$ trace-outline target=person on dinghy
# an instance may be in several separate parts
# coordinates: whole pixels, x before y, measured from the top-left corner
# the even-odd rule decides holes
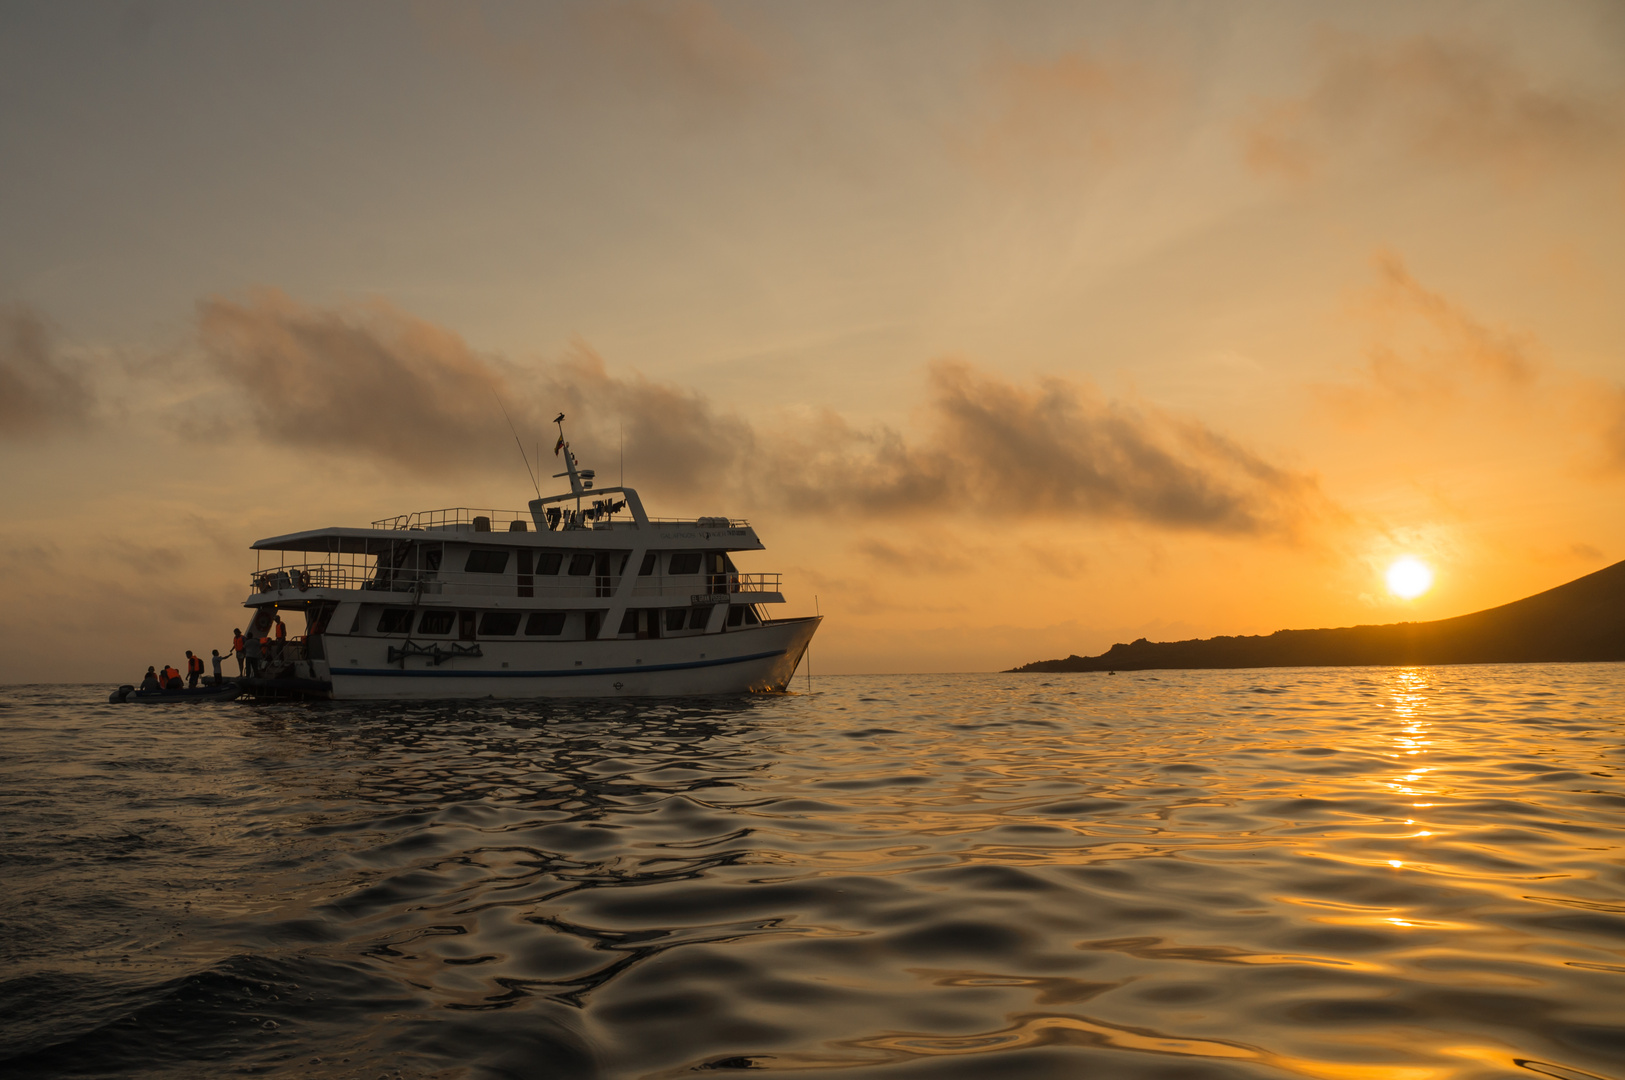
[[[161,689],[159,679],[154,666],[149,666],[139,689],[142,691],[157,691]]]
[[[187,688],[195,689],[204,672],[204,663],[201,657],[196,655],[190,650],[185,650],[188,663],[187,676]]]

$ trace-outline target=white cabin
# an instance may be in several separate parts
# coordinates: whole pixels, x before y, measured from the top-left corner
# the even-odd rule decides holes
[[[307,633],[273,648],[259,678],[247,680],[251,692],[347,698],[417,698],[669,695],[784,690],[820,620],[771,618],[769,606],[784,602],[778,573],[741,573],[732,553],[764,549],[748,522],[720,517],[650,518],[631,487],[593,490],[594,472],[579,468],[567,443],[562,449],[571,491],[531,501],[527,512],[450,508],[373,521],[370,527],[326,527],[261,539],[252,546],[261,555],[245,605],[254,612],[247,634],[268,636],[278,614],[302,612]]]

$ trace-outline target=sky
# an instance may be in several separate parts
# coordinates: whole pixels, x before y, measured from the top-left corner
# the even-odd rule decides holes
[[[787,615],[825,615],[810,658],[815,673],[990,670],[1129,642],[1447,617],[1507,602],[1625,559],[1625,11],[1618,3],[653,3],[0,3],[0,462],[9,510],[0,521],[0,682],[115,681],[229,643],[261,537],[454,505],[520,510],[534,493],[501,409],[546,459],[561,409],[581,463],[639,489],[652,514],[749,517],[768,549],[737,558],[742,570],[783,572]],[[1411,599],[1389,590],[1386,571],[1407,556],[1433,570],[1433,587]]]

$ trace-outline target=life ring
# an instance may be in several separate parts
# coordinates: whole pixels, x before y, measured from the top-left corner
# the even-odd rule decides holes
[[[310,587],[310,575],[308,571],[297,571],[296,578],[297,588],[301,591],[307,591]]]

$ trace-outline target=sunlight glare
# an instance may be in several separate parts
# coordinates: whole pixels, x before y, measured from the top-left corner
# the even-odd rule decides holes
[[[1430,568],[1415,558],[1407,556],[1398,560],[1389,567],[1386,578],[1389,590],[1395,595],[1405,599],[1412,599],[1427,591],[1433,583],[1433,574]]]

